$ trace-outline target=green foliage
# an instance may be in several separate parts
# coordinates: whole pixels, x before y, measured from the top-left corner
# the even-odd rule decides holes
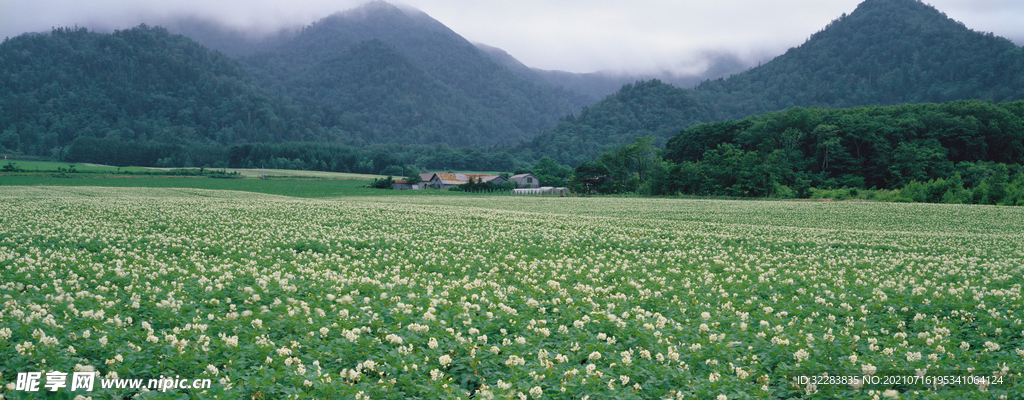
[[[1018,165],[1013,167],[1002,164],[988,166],[994,171],[1001,171],[990,175],[977,185],[967,185],[958,170],[965,166],[957,165],[958,172],[947,178],[941,178],[924,181],[912,181],[901,187],[893,190],[875,189],[868,190],[849,187],[829,189],[810,188],[808,198],[815,199],[850,200],[855,199],[890,202],[917,202],[959,204],[983,204],[1024,206],[1024,168]]]
[[[611,176],[611,172],[605,164],[595,161],[586,161],[577,166],[574,172],[574,178],[570,188],[577,193],[613,193],[615,190]]]
[[[684,130],[670,140],[664,153],[667,160],[679,166],[669,166],[657,193],[681,193],[733,196],[771,196],[784,187],[794,191],[798,197],[807,197],[809,187],[830,188],[847,187],[896,189],[915,182],[949,178],[962,170],[959,180],[969,187],[979,184],[993,172],[991,165],[1019,163],[1024,154],[1024,102],[995,103],[972,100],[946,103],[840,109],[798,108],[750,117],[743,120],[708,124]]]
[[[565,181],[574,173],[571,169],[558,165],[555,160],[549,157],[543,157],[533,166],[532,173],[538,178],[540,186],[560,187],[565,186]]]
[[[398,175],[400,176],[404,174],[404,170],[402,166],[396,165],[389,165],[379,172],[380,175],[389,175],[391,176]]]
[[[23,171],[23,169],[17,166],[16,163],[12,162],[8,162],[7,164],[2,167],[2,171],[5,172],[19,172]]]
[[[657,149],[653,147],[654,137],[636,137],[636,142],[629,145],[623,145],[614,150],[602,153],[596,162],[580,164],[576,171],[577,182],[576,189],[579,191],[599,193],[617,193],[636,192],[649,181],[651,177],[656,175],[660,176],[660,160],[657,154]]]
[[[148,141],[126,141],[118,139],[99,139],[91,137],[77,137],[61,154],[65,161],[91,163],[120,166],[189,167],[211,165],[226,158],[226,152],[224,147],[218,144],[186,146]]]
[[[394,179],[390,175],[385,178],[374,179],[368,186],[377,189],[393,189]]]
[[[419,184],[422,180],[422,177],[420,175],[420,170],[414,166],[407,167],[407,176],[404,178],[408,184],[413,185]]]

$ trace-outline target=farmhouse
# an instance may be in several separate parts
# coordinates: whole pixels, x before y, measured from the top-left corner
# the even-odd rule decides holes
[[[504,177],[496,175],[478,174],[446,173],[429,173],[420,175],[422,181],[418,186],[421,188],[446,189],[463,184],[469,183],[470,179],[481,182],[490,182],[496,185],[499,185],[507,181]],[[417,189],[412,187],[406,187],[406,189]]]
[[[534,175],[530,174],[518,174],[510,177],[508,181],[515,181],[518,188],[540,188],[539,181]]]

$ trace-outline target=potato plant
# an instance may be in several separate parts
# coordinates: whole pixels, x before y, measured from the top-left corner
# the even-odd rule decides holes
[[[85,394],[94,398],[302,398],[589,399],[962,398],[1024,398],[1024,298],[1024,209],[953,205],[737,201],[615,198],[439,197],[426,196],[305,199],[227,191],[188,189],[6,186],[0,194],[0,391],[7,398],[32,398],[38,394],[14,390],[17,372],[95,370],[103,377],[144,378],[171,376],[214,379],[211,389],[171,391],[101,389]],[[801,385],[799,376],[865,376],[946,375],[998,377],[1002,383],[923,387],[919,384]]]

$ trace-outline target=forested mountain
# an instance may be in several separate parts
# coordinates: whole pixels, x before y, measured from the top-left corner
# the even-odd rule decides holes
[[[183,36],[170,34],[163,28],[141,27],[102,34],[81,29],[59,28],[48,34],[22,35],[0,43],[0,149],[31,155],[54,155],[80,137],[104,138],[135,142],[155,142],[178,145],[198,146],[252,142],[307,141],[345,141],[352,135],[340,128],[327,129],[323,126],[342,126],[320,110],[293,102],[255,84],[237,62],[217,52],[212,52]],[[358,123],[350,122],[346,125],[353,131],[364,129]],[[312,114],[321,120],[313,123]]]
[[[583,160],[595,158],[599,152],[632,140],[629,136],[656,135],[657,142],[664,143],[673,133],[669,127],[679,130],[703,122],[721,121],[799,106],[844,107],[946,101],[961,99],[987,99],[997,101],[1024,99],[1024,51],[1009,41],[989,33],[975,32],[918,0],[865,0],[849,15],[838,18],[803,44],[765,64],[725,79],[705,81],[694,90],[667,88],[646,91],[644,96],[693,97],[696,110],[652,110],[647,107],[674,107],[677,102],[654,98],[637,98],[632,86],[591,107],[576,118],[566,118],[553,129],[534,138],[524,151],[553,157],[561,163],[575,165]],[[645,115],[676,116],[676,120],[647,121]],[[639,124],[649,126],[656,124],[667,128],[632,130]],[[639,105],[625,108],[615,105],[628,102]],[[691,119],[693,114],[707,119]]]
[[[271,51],[254,54],[240,59],[260,82],[298,99],[311,99],[337,109],[373,128],[374,134],[369,140],[379,143],[406,143],[464,145],[518,144],[551,127],[560,117],[573,112],[586,103],[585,96],[557,89],[511,71],[457,34],[420,11],[400,8],[376,0],[356,9],[336,14],[308,26],[295,38]]]
[[[723,80],[705,82],[697,88],[702,99],[713,107],[719,120],[743,118],[754,114],[800,106],[844,107],[949,101],[961,99],[990,99],[997,102],[1024,98],[1024,51],[1005,38],[971,30],[932,7],[916,0],[865,0],[852,14],[842,16],[814,35],[804,44],[759,67]]]

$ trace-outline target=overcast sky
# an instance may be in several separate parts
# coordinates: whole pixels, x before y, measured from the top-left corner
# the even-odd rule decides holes
[[[391,4],[405,4],[422,10],[469,40],[502,48],[530,67],[575,72],[613,71],[646,72],[661,70],[697,73],[705,66],[702,60],[717,54],[733,54],[750,63],[769,59],[801,43],[841,14],[853,12],[860,0],[785,0],[763,1],[737,0],[558,0],[401,0]],[[0,0],[0,37],[12,37],[25,32],[47,32],[53,27],[76,25],[93,29],[127,28],[180,15],[208,16],[242,29],[267,29],[308,24],[332,13],[356,7],[366,0]],[[1012,40],[1020,46],[1024,41],[1024,0],[927,0],[930,4],[974,30],[994,33]]]

